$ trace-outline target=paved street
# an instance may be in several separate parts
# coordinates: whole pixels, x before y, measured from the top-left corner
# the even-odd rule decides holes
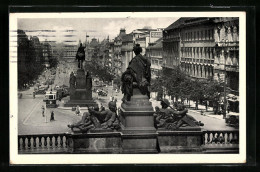
[[[43,117],[41,107],[46,104],[43,101],[44,95],[37,95],[34,100],[32,94],[33,90],[33,86],[29,90],[21,91],[23,94],[23,98],[18,100],[18,109],[19,115],[18,119],[19,129],[19,134],[33,134],[56,133],[63,133],[69,131],[67,125],[75,122],[81,119],[81,116],[76,116],[72,110],[66,110],[58,108],[46,108],[45,113],[46,117]],[[229,130],[234,129],[226,125],[224,119],[222,119],[222,116],[216,115],[209,115],[210,113],[209,111],[206,116],[202,116],[199,111],[193,110],[189,110],[189,114],[199,121],[204,123],[203,129],[208,130]],[[69,80],[69,76],[71,71],[75,71],[75,66],[72,64],[60,64],[58,70],[57,68],[56,77],[54,83],[51,87],[54,88],[54,85],[61,85],[63,84],[68,85]],[[117,98],[117,106],[120,107],[121,103],[122,93],[116,93],[112,88],[112,86],[103,87],[103,89],[108,91],[108,96],[98,96],[97,93],[93,93],[93,99],[100,105],[102,104],[106,109],[111,96]],[[50,122],[50,114],[53,109],[55,116],[55,121]],[[153,107],[158,106],[160,107],[160,102],[151,99]],[[65,97],[59,104],[69,99],[69,97]],[[88,110],[84,109],[86,110],[82,110],[82,113]],[[46,123],[46,118],[48,119]]]

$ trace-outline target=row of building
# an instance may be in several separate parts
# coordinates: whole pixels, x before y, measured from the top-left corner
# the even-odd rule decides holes
[[[226,84],[230,92],[237,95],[239,87],[239,18],[235,18],[231,17],[227,18],[219,17],[210,18],[206,17],[201,17],[197,18],[180,18],[166,28],[162,29],[143,28],[134,30],[130,33],[127,34],[125,29],[122,28],[117,36],[111,40],[108,38],[100,42],[95,37],[89,42],[86,34],[86,41],[82,44],[86,46],[86,61],[97,61],[101,64],[110,68],[112,74],[119,76],[125,71],[129,63],[134,56],[133,47],[136,44],[140,44],[143,50],[142,54],[151,60],[151,67],[152,77],[157,78],[159,71],[163,68],[173,69],[179,67],[189,76],[192,78],[205,79],[213,79],[224,82],[224,78],[226,77]],[[69,47],[69,51],[72,54],[65,53],[65,57],[75,58],[75,56],[78,46],[77,44],[74,48]]]
[[[44,41],[40,42],[39,38],[36,36],[27,36],[25,32],[22,30],[18,30],[18,51],[19,49],[18,55],[18,59],[21,64],[28,62],[28,60],[38,63],[40,63],[45,66],[48,67],[50,67],[50,61],[54,58],[58,58],[59,53],[57,52],[59,51],[55,50],[47,39]],[[29,53],[33,59],[26,59]]]

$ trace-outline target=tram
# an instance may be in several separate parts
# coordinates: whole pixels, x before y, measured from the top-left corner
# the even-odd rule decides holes
[[[46,107],[49,108],[56,108],[57,106],[56,102],[57,96],[57,91],[46,91],[45,97]]]

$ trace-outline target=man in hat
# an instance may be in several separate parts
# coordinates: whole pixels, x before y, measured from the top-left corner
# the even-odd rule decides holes
[[[82,46],[82,43],[80,43],[80,48],[79,46],[76,56],[77,61],[78,59],[78,68],[81,68],[82,70],[83,66],[83,62],[85,59],[85,49],[84,51],[85,47]]]
[[[151,72],[150,68],[151,64],[149,60],[140,54],[142,51],[142,47],[141,49],[140,44],[136,44],[136,45],[133,49],[134,52],[136,56],[129,62],[129,65],[127,69],[122,75],[121,79],[122,83],[122,92],[124,96],[122,100],[123,102],[130,101],[131,97],[132,95],[133,97],[133,88],[135,87],[139,88],[139,89],[143,95],[147,95],[149,99],[150,98],[149,85],[150,85],[151,77]],[[132,84],[135,82],[137,85]]]

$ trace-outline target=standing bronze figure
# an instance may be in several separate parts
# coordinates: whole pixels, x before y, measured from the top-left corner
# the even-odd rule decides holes
[[[135,44],[137,45],[133,48],[133,50],[136,56],[129,62],[129,65],[127,69],[122,75],[121,79],[122,83],[122,92],[124,96],[122,100],[124,102],[129,101],[131,100],[131,96],[133,96],[133,88],[139,88],[139,89],[143,95],[147,95],[150,99],[150,94],[149,87],[151,79],[151,72],[150,68],[151,64],[149,60],[140,54],[142,51],[142,49],[139,44]]]
[[[83,69],[83,62],[85,59],[85,49],[84,51],[85,47],[82,46],[82,43],[80,43],[80,46],[77,51],[76,58],[78,61],[78,68]]]

